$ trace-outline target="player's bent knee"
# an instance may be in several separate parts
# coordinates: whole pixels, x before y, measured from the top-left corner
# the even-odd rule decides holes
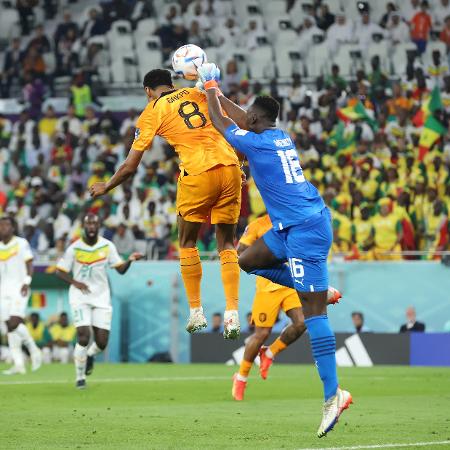
[[[81,327],[77,329],[77,340],[78,344],[84,347],[88,345],[89,344],[90,336],[89,328],[85,327]]]
[[[9,322],[8,320],[7,326],[8,332],[11,332],[15,330],[19,325],[22,321],[22,319],[14,316],[15,317],[10,317]]]
[[[103,351],[104,350],[106,349],[108,343],[108,339],[107,338],[105,339],[100,339],[96,340],[96,343],[99,349]]]
[[[259,340],[262,345],[268,337],[269,337],[271,332],[271,328],[267,327],[257,327],[255,331],[255,338]]]
[[[248,260],[249,259],[245,257],[245,253],[239,257],[238,260],[239,267],[244,271],[248,273],[252,270],[252,266]]]

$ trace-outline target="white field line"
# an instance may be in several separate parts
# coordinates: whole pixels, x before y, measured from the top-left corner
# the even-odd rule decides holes
[[[189,381],[205,381],[228,380],[232,379],[228,376],[191,376],[187,377],[135,377],[101,378],[92,378],[93,384],[100,383],[117,383],[140,382],[148,382]],[[58,384],[72,384],[74,380],[64,379],[58,380],[10,380],[0,381],[0,385],[35,385]]]
[[[446,445],[450,445],[450,439],[445,441],[424,442],[408,443],[398,443],[380,444],[370,445],[352,446],[334,447],[312,448],[301,448],[297,450],[354,450],[377,449],[402,448],[421,447],[425,447]]]

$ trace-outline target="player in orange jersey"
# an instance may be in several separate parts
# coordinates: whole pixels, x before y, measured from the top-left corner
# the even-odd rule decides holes
[[[196,88],[187,88],[175,89],[169,71],[156,68],[145,75],[143,83],[149,102],[137,121],[135,138],[126,160],[108,182],[95,183],[89,190],[94,198],[105,194],[123,182],[135,173],[144,152],[150,148],[155,134],[163,137],[175,148],[180,160],[180,174],[178,182],[177,201],[181,272],[190,307],[190,316],[186,329],[191,333],[199,330],[207,326],[201,303],[200,289],[202,269],[196,243],[201,225],[210,217],[211,223],[216,225],[216,235],[226,302],[226,308],[224,316],[224,338],[234,338],[239,337],[240,329],[238,313],[239,269],[236,252],[233,242],[240,212],[241,198],[241,175],[240,164],[235,152],[225,139],[213,126],[209,117],[206,96]]]
[[[248,375],[255,359],[260,354],[260,374],[263,379],[267,378],[269,369],[273,362],[274,356],[301,337],[306,330],[301,302],[295,290],[276,284],[264,278],[257,276],[256,281],[256,292],[253,303],[252,312],[252,320],[255,325],[255,332],[246,342],[244,356],[238,372],[233,377],[232,397],[236,400],[243,400],[247,382]],[[238,251],[240,253],[250,246],[272,228],[272,223],[267,213],[249,224],[239,242]],[[292,322],[269,347],[262,346],[269,336],[281,309],[285,312]],[[328,304],[336,304],[342,296],[335,288],[329,287],[328,292]]]

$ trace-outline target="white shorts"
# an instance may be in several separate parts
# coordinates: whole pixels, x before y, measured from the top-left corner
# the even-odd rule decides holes
[[[112,306],[99,307],[90,305],[85,303],[70,304],[75,327],[91,326],[109,331],[111,327],[112,315]]]
[[[14,316],[22,318],[25,318],[28,301],[28,296],[25,297],[20,296],[13,298],[5,297],[7,298],[0,298],[0,321],[5,322],[11,317]]]

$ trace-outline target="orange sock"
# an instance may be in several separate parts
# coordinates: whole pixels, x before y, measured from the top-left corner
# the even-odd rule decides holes
[[[242,377],[247,378],[251,369],[253,363],[245,360],[243,359],[240,365],[239,374]]]
[[[202,274],[202,268],[199,255],[198,248],[180,248],[179,253],[181,272],[184,285],[190,308],[196,308],[201,306],[201,301],[200,290]]]
[[[239,284],[240,276],[240,269],[238,263],[238,256],[236,250],[227,249],[220,252],[221,272],[223,285],[224,287],[226,303],[226,310],[238,310],[238,305]]]
[[[284,342],[283,343],[279,337],[270,345],[269,349],[269,354],[268,356],[273,358],[275,355],[284,350],[287,346]]]

